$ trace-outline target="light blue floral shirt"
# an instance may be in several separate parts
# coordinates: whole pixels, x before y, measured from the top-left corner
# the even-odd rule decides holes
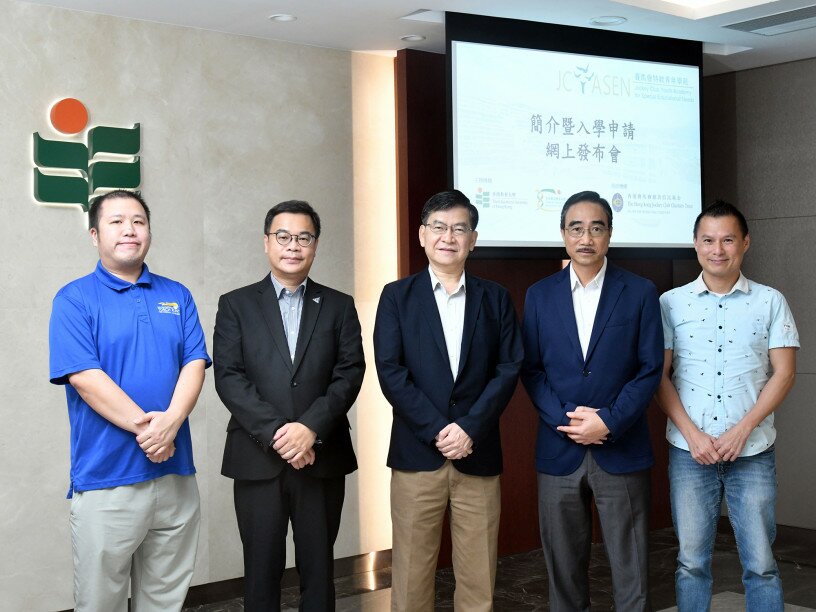
[[[700,430],[717,438],[733,426],[754,407],[760,392],[772,374],[768,349],[800,346],[798,332],[791,312],[785,299],[778,290],[748,280],[742,275],[729,293],[721,296],[710,292],[704,282],[701,274],[695,281],[664,293],[660,299],[664,332],[664,347],[673,351],[673,382],[686,412]],[[751,456],[764,451],[772,445],[776,437],[774,414],[770,414],[750,435],[740,456]],[[688,451],[688,443],[670,419],[667,425],[667,439],[674,446]]]

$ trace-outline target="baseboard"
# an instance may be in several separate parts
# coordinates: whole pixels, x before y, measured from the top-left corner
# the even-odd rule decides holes
[[[193,586],[189,590],[185,603],[185,607],[190,607],[230,600],[243,596],[243,577]],[[388,568],[391,566],[391,549],[336,559],[334,563],[334,572],[335,578],[340,578],[366,572]],[[287,568],[282,579],[282,589],[299,585],[296,568]]]

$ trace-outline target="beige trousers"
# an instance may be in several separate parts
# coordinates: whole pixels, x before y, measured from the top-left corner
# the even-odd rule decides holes
[[[392,470],[391,489],[391,510],[393,529],[392,572],[392,610],[396,612],[432,612],[434,608],[434,581],[444,516],[449,505],[455,581],[454,608],[456,612],[492,611],[497,559],[497,542],[500,512],[500,476],[486,477],[466,475],[456,470],[449,460],[442,467],[433,472],[411,472]]]
[[[194,571],[200,520],[199,495],[195,476],[168,475],[154,480],[111,488],[74,493],[71,503],[71,525],[74,565],[75,612],[126,612],[129,582],[131,586],[132,612],[168,612],[181,610]]]

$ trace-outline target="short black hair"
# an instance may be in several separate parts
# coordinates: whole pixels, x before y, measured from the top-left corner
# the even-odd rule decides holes
[[[122,189],[118,189],[93,198],[89,207],[88,214],[88,221],[89,229],[96,229],[98,232],[98,226],[101,206],[106,200],[127,198],[137,200],[145,211],[148,227],[150,226],[150,211],[140,191],[131,191]]]
[[[426,202],[423,207],[421,214],[421,223],[425,225],[432,212],[443,211],[458,207],[463,207],[467,209],[470,219],[470,229],[475,230],[477,226],[479,218],[478,210],[462,192],[458,190],[446,190],[433,195]]]
[[[604,210],[608,219],[608,228],[612,229],[613,212],[611,207],[607,200],[601,197],[597,192],[591,191],[582,191],[571,196],[567,199],[561,211],[560,228],[565,230],[565,222],[567,213],[570,208],[575,205],[582,202],[587,202],[600,205]]]
[[[749,229],[745,216],[732,204],[723,200],[719,199],[705,208],[697,217],[694,224],[693,237],[696,239],[700,221],[705,217],[717,217],[732,216],[737,219],[743,238],[747,237],[749,233]]]
[[[280,203],[271,208],[266,215],[264,225],[264,234],[267,234],[275,216],[285,213],[302,214],[309,216],[315,229],[315,237],[319,238],[321,231],[321,225],[319,215],[308,202],[299,200],[289,200]]]

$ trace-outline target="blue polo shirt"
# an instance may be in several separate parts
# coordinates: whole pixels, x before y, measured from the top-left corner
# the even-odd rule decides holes
[[[195,473],[189,425],[186,419],[175,438],[176,454],[164,463],[152,463],[145,455],[132,434],[107,421],[92,409],[68,382],[68,375],[88,369],[101,369],[138,405],[146,412],[166,410],[171,400],[181,368],[193,360],[204,359],[207,367],[211,365],[196,307],[189,291],[178,282],[150,273],[146,264],[136,284],[132,284],[109,273],[99,262],[94,272],[63,287],[54,298],[49,331],[50,353],[50,382],[65,385],[71,432],[71,488],[68,492],[108,488],[151,480],[168,474],[189,475]]]

